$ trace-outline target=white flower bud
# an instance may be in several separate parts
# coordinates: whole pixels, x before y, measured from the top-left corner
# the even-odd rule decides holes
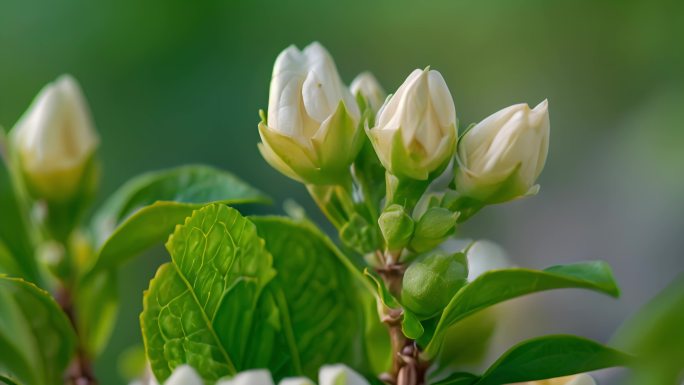
[[[54,201],[63,201],[73,197],[81,184],[91,159],[99,143],[99,138],[94,129],[85,99],[77,82],[71,76],[65,75],[43,88],[27,111],[17,124],[12,133],[14,146],[18,155],[21,169],[30,190],[36,197]]]
[[[204,383],[202,379],[193,368],[188,365],[180,365],[174,369],[172,374],[164,383],[164,385],[203,385]]]
[[[268,115],[263,117],[258,129],[262,142],[259,146],[260,151],[270,165],[291,178],[310,184],[335,184],[344,178],[348,178],[349,168],[361,147],[363,135],[360,125],[361,116],[357,103],[349,90],[341,80],[332,57],[323,46],[315,41],[302,51],[291,45],[279,55],[275,63],[270,87]]]
[[[215,385],[274,385],[273,380],[269,371],[265,369],[259,369],[255,370],[250,370],[241,372],[236,375],[231,379],[227,380],[219,380]]]
[[[303,377],[297,377],[293,378],[286,378],[280,381],[278,385],[315,385],[312,381],[307,378]]]
[[[456,115],[453,100],[445,81],[439,72],[427,68],[423,70],[414,70],[396,92],[388,98],[377,114],[375,125],[368,133],[377,154],[384,167],[391,173],[399,177],[406,177],[419,180],[427,180],[430,174],[446,165],[452,157],[457,136]]]
[[[368,104],[371,110],[374,114],[378,111],[384,102],[387,94],[378,81],[370,72],[363,72],[356,77],[352,82],[350,86],[351,93],[355,96],[360,94]]]
[[[320,368],[319,373],[319,385],[369,385],[369,383],[360,375],[344,364],[336,364],[334,365],[327,365]]]
[[[496,112],[483,120],[467,132],[459,142],[458,151],[458,168],[456,172],[456,186],[459,193],[485,203],[499,203],[529,194],[534,194],[539,189],[534,184],[543,169],[547,157],[550,127],[547,101],[545,100],[531,110],[527,104],[517,104]]]

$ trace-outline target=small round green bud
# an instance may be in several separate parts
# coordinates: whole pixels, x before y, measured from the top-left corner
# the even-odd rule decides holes
[[[440,253],[427,255],[416,260],[409,266],[404,275],[402,284],[401,299],[404,306],[422,319],[426,319],[436,315],[445,307],[458,290],[466,284],[468,273],[467,260],[465,255],[461,252],[449,255]]]
[[[410,241],[414,231],[414,222],[401,205],[393,204],[386,208],[380,216],[378,222],[380,229],[387,246],[388,250],[392,251],[399,250],[407,246]]]
[[[452,212],[447,209],[439,207],[432,207],[425,212],[417,222],[415,232],[410,244],[410,248],[416,252],[425,252],[431,250],[440,244],[454,231],[459,214],[458,212]]]
[[[377,244],[376,229],[370,226],[366,220],[360,215],[354,212],[349,221],[342,226],[339,232],[340,238],[345,245],[362,254],[365,254],[377,249]]]

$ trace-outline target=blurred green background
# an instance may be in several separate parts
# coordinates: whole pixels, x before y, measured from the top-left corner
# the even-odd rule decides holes
[[[0,5],[0,124],[11,128],[42,86],[65,72],[80,80],[102,137],[101,155],[104,165],[102,198],[130,177],[144,171],[188,163],[206,163],[225,168],[273,195],[279,203],[291,196],[313,213],[317,213],[302,187],[269,168],[256,151],[258,108],[266,108],[271,67],[277,54],[290,43],[303,46],[317,39],[331,51],[345,82],[364,70],[371,70],[391,93],[413,69],[430,65],[444,74],[453,94],[459,119],[466,125],[510,104],[549,99],[552,127],[550,154],[538,197],[486,210],[462,230],[464,236],[493,239],[503,245],[518,265],[540,267],[586,259],[604,259],[613,265],[624,294],[619,301],[588,293],[570,291],[538,295],[518,302],[497,339],[498,351],[526,336],[555,332],[570,332],[605,341],[623,321],[684,269],[684,6],[678,1],[544,1],[370,1],[135,1],[47,1],[1,0]],[[138,321],[142,293],[158,264],[168,257],[161,247],[128,265],[121,281],[122,309],[111,344],[96,366],[104,385],[123,383],[116,370],[117,356],[127,347],[141,342]],[[607,383],[616,383],[623,373],[610,371],[597,375]]]

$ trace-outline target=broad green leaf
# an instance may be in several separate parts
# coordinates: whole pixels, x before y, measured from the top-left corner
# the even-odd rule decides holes
[[[345,264],[345,259],[311,227],[284,217],[252,217],[260,236],[266,241],[266,247],[273,256],[273,265],[278,274],[271,285],[280,312],[290,358],[291,371],[288,376],[304,374],[314,379],[322,365],[332,363],[345,363],[355,368],[367,364],[366,359],[358,350],[362,343],[365,318],[359,291],[361,284]]]
[[[448,327],[471,315],[488,307],[507,300],[536,292],[565,288],[582,288],[600,292],[617,297],[619,293],[610,269],[605,262],[586,262],[561,266],[554,266],[541,271],[518,268],[488,271],[465,286],[453,297],[443,312],[437,325],[434,335],[423,352],[425,359],[431,359],[436,356],[440,349],[444,334]]]
[[[434,361],[438,368],[437,370],[446,370],[456,367],[460,367],[476,365],[485,358],[490,346],[491,340],[496,329],[497,321],[501,320],[505,322],[504,314],[496,312],[500,310],[495,307],[491,307],[466,318],[450,327],[444,335],[443,345],[438,355]]]
[[[650,385],[666,385],[680,383],[684,378],[684,274],[681,274],[660,293],[650,301],[622,326],[614,338],[616,345],[624,350],[638,355],[638,361],[635,365],[629,384]]]
[[[40,283],[39,272],[28,230],[26,218],[19,199],[14,190],[11,175],[4,158],[0,155],[0,218],[0,243],[4,244],[6,251],[0,258],[0,273],[8,273],[19,276],[33,282]]]
[[[0,241],[0,274],[6,274],[11,276],[20,277],[24,276],[24,271],[19,265],[17,260],[10,251],[5,245],[1,239]]]
[[[160,382],[166,380],[176,366],[186,363],[194,367],[207,382],[213,383],[219,378],[243,370],[267,365],[271,360],[275,332],[279,326],[279,316],[273,300],[264,289],[275,275],[271,255],[265,250],[263,240],[257,236],[256,227],[234,209],[218,204],[211,204],[196,211],[182,225],[178,226],[166,245],[173,261],[161,266],[144,297],[144,309],[141,315],[141,323],[146,352],[153,372]]]
[[[7,385],[22,385],[20,384],[19,384],[10,378],[8,377],[6,377],[0,374],[0,382],[1,382]]]
[[[203,204],[225,201],[250,203],[269,202],[269,198],[261,192],[229,173],[206,165],[189,165],[166,170],[151,172],[143,174],[128,181],[113,194],[96,214],[94,220],[95,227],[99,229],[112,229],[124,219],[137,210],[158,201],[170,201],[182,203]]]
[[[73,355],[76,343],[76,337],[68,319],[50,295],[33,284],[19,279],[0,275],[0,376],[25,385],[56,385],[62,383],[62,376]]]
[[[270,201],[267,197],[231,174],[206,166],[185,166],[174,169],[145,174],[130,181],[112,195],[95,217],[94,222],[98,244],[102,244],[94,269],[99,270],[118,265],[129,258],[162,241],[195,210],[209,203],[221,203],[233,205],[244,203],[264,203]]]
[[[101,247],[97,261],[92,270],[96,272],[119,266],[126,261],[168,238],[178,224],[182,224],[185,219],[191,215],[193,211],[203,205],[172,202],[163,202],[159,201],[140,209],[130,216],[114,231]]]
[[[458,372],[450,375],[446,378],[435,382],[431,382],[430,385],[470,385],[474,384],[478,381],[479,377],[473,374],[464,372]]]
[[[631,356],[593,341],[576,336],[566,335],[552,335],[532,339],[522,342],[508,350],[486,371],[476,383],[478,385],[496,385],[538,380],[566,376],[611,367],[628,365],[634,360]]]

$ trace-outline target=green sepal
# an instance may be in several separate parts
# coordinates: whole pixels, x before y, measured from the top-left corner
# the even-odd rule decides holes
[[[427,210],[420,218],[416,224],[415,232],[409,246],[411,250],[420,253],[426,252],[433,249],[453,234],[460,212],[453,212],[447,209],[439,207],[432,207]]]
[[[420,338],[424,332],[423,326],[417,316],[411,311],[402,306],[398,300],[390,293],[381,277],[380,277],[375,273],[366,268],[363,272],[375,286],[377,290],[376,294],[378,299],[387,310],[396,310],[401,309],[401,320],[402,332],[407,338],[414,339]]]
[[[414,232],[414,222],[410,215],[405,211],[403,206],[397,204],[393,204],[384,209],[378,220],[378,226],[385,241],[386,249],[390,251],[399,251],[406,247],[412,239]]]
[[[366,254],[378,249],[379,244],[376,232],[376,228],[367,222],[365,218],[357,213],[353,213],[348,222],[343,225],[339,232],[340,239],[344,244],[360,254]]]

